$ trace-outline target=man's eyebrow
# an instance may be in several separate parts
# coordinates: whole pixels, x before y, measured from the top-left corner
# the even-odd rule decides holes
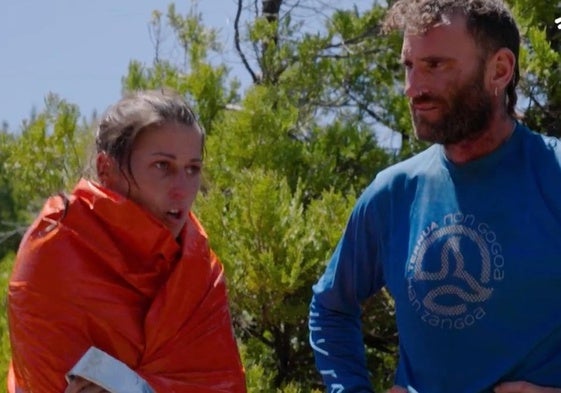
[[[426,63],[437,62],[446,62],[452,60],[452,58],[448,56],[430,55],[431,56],[426,56],[419,59],[419,61]],[[410,64],[412,61],[407,57],[401,56],[400,59],[400,63],[406,65],[406,64]]]
[[[453,58],[449,56],[437,55],[433,55],[431,56],[426,56],[422,58],[421,57],[421,61],[426,62],[446,62],[452,60]]]

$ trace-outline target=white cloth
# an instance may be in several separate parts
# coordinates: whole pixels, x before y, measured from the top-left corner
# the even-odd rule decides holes
[[[67,382],[78,376],[102,387],[106,390],[112,393],[154,393],[154,391],[144,379],[122,362],[92,345],[74,366],[66,375]]]

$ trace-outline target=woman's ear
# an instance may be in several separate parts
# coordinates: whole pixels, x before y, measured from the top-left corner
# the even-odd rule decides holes
[[[116,159],[104,152],[100,152],[96,158],[96,165],[97,177],[100,185],[124,196],[128,196],[130,191],[130,183],[128,177],[122,170]]]
[[[101,152],[97,154],[96,163],[96,167],[97,177],[101,185],[109,188],[114,181],[114,175],[116,172],[116,165],[115,160],[111,157],[105,152]]]

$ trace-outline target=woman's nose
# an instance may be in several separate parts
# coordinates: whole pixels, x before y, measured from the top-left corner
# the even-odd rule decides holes
[[[175,200],[180,200],[186,198],[189,192],[192,187],[192,181],[187,174],[183,171],[178,171],[174,178],[170,188],[169,193],[170,197]]]

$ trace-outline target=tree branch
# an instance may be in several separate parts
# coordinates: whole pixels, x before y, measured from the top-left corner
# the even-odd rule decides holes
[[[246,57],[241,48],[240,42],[240,38],[239,25],[242,9],[242,4],[243,0],[238,0],[238,3],[236,15],[234,23],[234,32],[235,30],[234,39],[235,47],[244,65],[244,66],[251,76],[252,79],[255,84],[259,84],[259,79],[249,64]]]

